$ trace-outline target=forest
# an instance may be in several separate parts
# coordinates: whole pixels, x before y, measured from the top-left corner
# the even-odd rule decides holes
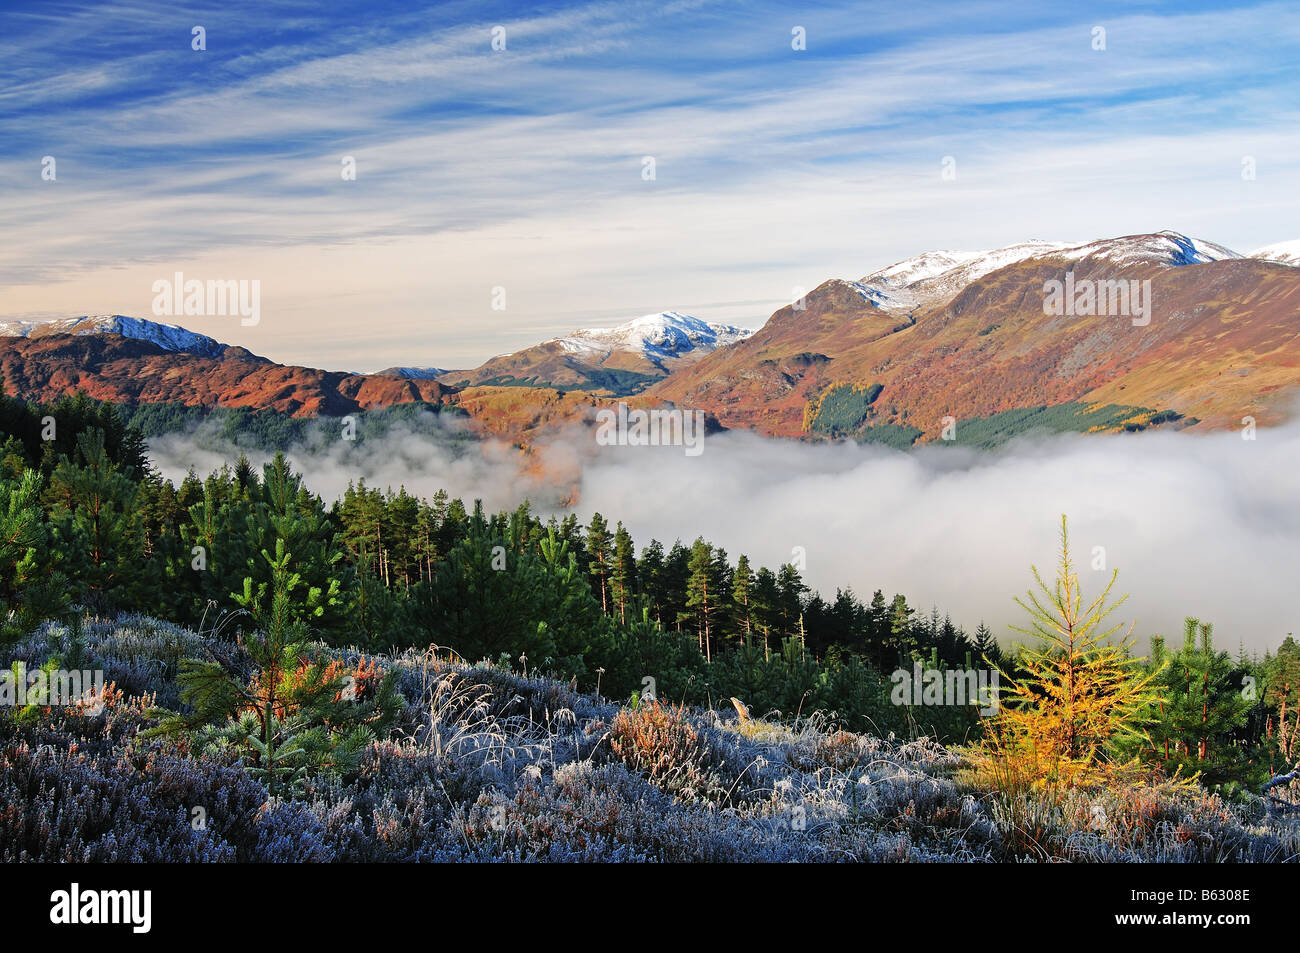
[[[258,471],[245,460],[174,485],[150,467],[143,435],[119,408],[78,394],[45,406],[0,395],[0,638],[11,645],[48,621],[76,627],[91,619],[139,612],[234,644],[275,614],[313,644],[377,655],[439,647],[461,660],[546,677],[603,698],[728,708],[735,697],[753,714],[789,722],[818,712],[846,730],[959,745],[981,742],[987,725],[974,705],[897,705],[891,699],[891,673],[897,670],[998,668],[1012,681],[1029,671],[1035,646],[997,638],[982,622],[971,628],[877,589],[865,601],[848,589],[827,597],[809,589],[794,564],[763,568],[706,540],[635,541],[614,515],[539,519],[526,504],[498,514],[440,492],[428,500],[358,482],[330,503],[309,491],[281,453]],[[1137,731],[1115,750],[1169,777],[1187,778],[1228,798],[1240,797],[1294,764],[1300,732],[1300,648],[1290,636],[1262,657],[1220,649],[1211,622],[1191,618],[1176,638],[1150,637],[1150,651],[1124,650],[1152,689],[1132,714]]]

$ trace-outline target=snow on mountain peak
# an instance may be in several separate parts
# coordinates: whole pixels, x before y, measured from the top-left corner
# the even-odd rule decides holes
[[[855,284],[859,292],[885,310],[906,311],[950,299],[970,283],[992,272],[1025,259],[1047,255],[1069,248],[1068,244],[1034,240],[987,251],[958,251],[944,250],[925,253],[868,274]]]
[[[752,331],[728,325],[710,323],[682,313],[669,311],[643,316],[615,327],[580,330],[555,340],[564,350],[576,353],[622,351],[640,354],[653,361],[676,357],[697,349],[711,350],[743,340],[751,335]]]
[[[1146,260],[1175,267],[1243,257],[1236,252],[1221,245],[1190,237],[1173,230],[1165,230],[1151,235],[1136,235],[1096,241],[1066,249],[1065,256],[1078,260],[1089,257],[1100,257],[1118,264],[1128,264]]]
[[[225,345],[207,336],[195,333],[176,325],[167,325],[147,320],[121,315],[87,315],[78,317],[59,319],[46,322],[0,322],[0,337],[41,337],[58,334],[82,335],[101,334],[116,334],[124,337],[149,342],[167,351],[193,353],[200,356],[217,357],[225,351]]]
[[[1231,249],[1170,230],[1153,234],[1126,236],[1080,244],[1034,240],[987,251],[974,252],[944,250],[925,253],[868,274],[853,285],[862,296],[884,310],[906,313],[921,307],[945,303],[974,281],[1003,267],[1033,258],[1062,257],[1075,261],[1097,257],[1122,266],[1144,261],[1173,266],[1181,266],[1242,257]],[[1293,248],[1291,252],[1300,256],[1300,248]]]
[[[389,376],[415,380],[434,380],[447,373],[446,369],[431,367],[409,367],[395,366],[372,372],[377,376]]]
[[[1244,257],[1275,262],[1295,266],[1300,266],[1300,239],[1267,245],[1249,253]]]

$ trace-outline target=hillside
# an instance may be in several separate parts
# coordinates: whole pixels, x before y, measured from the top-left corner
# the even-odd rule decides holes
[[[34,339],[64,335],[82,336],[91,335],[116,335],[153,344],[165,351],[209,357],[220,357],[229,347],[210,337],[192,332],[180,326],[120,315],[88,315],[39,323],[20,321],[0,322],[0,338],[16,337]]]
[[[744,427],[779,436],[800,436],[820,429],[870,437],[870,427],[903,428],[923,439],[938,438],[945,415],[964,422],[1020,409],[1072,404],[1127,409],[1116,418],[1146,426],[1153,417],[1208,429],[1237,425],[1248,414],[1265,423],[1280,421],[1300,379],[1300,269],[1235,253],[1169,232],[1065,247],[1038,242],[988,253],[940,253],[901,263],[856,281],[828,280],[808,295],[803,309],[783,307],[752,338],[713,354],[648,391],[649,398],[705,408],[729,427]],[[1044,315],[1044,283],[1069,274],[1077,281],[1151,281],[1150,323],[1137,327],[1128,316]],[[818,414],[828,393],[833,404],[850,405],[830,427],[818,428]]]
[[[99,330],[93,333],[52,333],[0,337],[0,377],[8,393],[35,400],[53,400],[82,388],[95,399],[131,404],[173,402],[189,405],[218,405],[274,410],[296,416],[343,415],[358,410],[414,401],[441,404],[451,389],[434,381],[363,375],[276,364],[239,347],[221,345],[216,355],[166,349],[154,341]]]
[[[380,676],[390,674],[398,695],[394,719],[339,775],[302,777],[291,794],[273,798],[238,745],[200,750],[181,740],[142,736],[180,703],[176,676],[182,659],[216,656],[245,671],[252,665],[243,647],[140,615],[88,620],[77,632],[48,623],[14,646],[11,657],[34,668],[51,655],[105,671],[109,688],[77,708],[31,708],[0,720],[0,791],[9,809],[0,813],[0,858],[6,862],[359,861],[911,862],[1080,861],[1273,861],[1293,858],[1300,848],[1295,825],[1267,819],[1258,807],[1230,807],[1211,794],[1164,785],[1078,790],[1050,805],[1031,792],[1005,797],[963,784],[960,754],[927,740],[884,739],[843,731],[822,717],[786,722],[722,712],[602,698],[546,677],[487,664],[469,665],[435,649],[381,657],[315,646],[310,653],[337,673],[357,673],[360,705],[371,705]],[[194,805],[204,805],[204,825],[191,824]]]
[[[587,421],[616,395],[632,393],[749,332],[676,314],[650,316],[617,328],[587,330],[489,363],[473,372],[394,366],[369,375],[277,364],[252,353],[176,327],[123,316],[66,319],[42,324],[0,323],[0,378],[9,394],[46,402],[83,388],[92,398],[130,405],[167,404],[270,410],[296,417],[333,416],[408,403],[454,406],[466,412],[477,431],[525,445],[545,432]]]

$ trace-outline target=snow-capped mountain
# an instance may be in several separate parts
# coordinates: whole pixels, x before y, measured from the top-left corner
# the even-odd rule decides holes
[[[78,389],[121,403],[173,402],[273,408],[296,414],[339,414],[411,401],[456,405],[496,435],[515,439],[550,422],[573,423],[597,400],[625,397],[705,410],[724,426],[791,438],[824,433],[819,424],[861,401],[860,438],[933,439],[937,422],[950,415],[973,421],[1019,410],[1078,404],[1126,409],[1125,427],[1155,421],[1205,429],[1234,426],[1248,413],[1263,421],[1284,420],[1300,387],[1300,343],[1293,332],[1300,301],[1300,241],[1276,243],[1243,256],[1223,246],[1168,231],[1078,243],[1030,241],[986,251],[931,251],[872,272],[857,282],[829,279],[808,293],[799,308],[783,305],[757,332],[669,311],[560,336],[463,371],[400,365],[370,376],[279,364],[173,325],[117,315],[86,316],[43,323],[0,322],[0,356],[7,392],[47,401]],[[1151,280],[1156,287],[1147,323],[1138,325],[1126,314],[1077,314],[1067,319],[1044,313],[1044,280],[1074,269],[1089,279]],[[82,335],[103,335],[91,348]]]
[[[1034,240],[992,250],[979,252],[943,250],[925,253],[871,273],[852,284],[865,298],[884,310],[907,312],[949,299],[973,281],[1003,267],[1028,258],[1038,257],[1068,248],[1068,244]]]
[[[554,341],[564,350],[577,353],[588,351],[604,352],[621,351],[638,354],[654,362],[679,357],[688,352],[700,349],[707,351],[743,340],[754,332],[730,325],[709,323],[689,315],[671,311],[643,316],[615,327],[580,330]]]
[[[0,322],[0,337],[28,337],[35,338],[59,334],[79,335],[114,334],[151,343],[167,351],[190,353],[208,357],[218,357],[226,350],[226,346],[211,338],[180,327],[122,315],[89,315],[44,322]]]
[[[823,412],[832,430],[873,439],[938,439],[945,418],[974,419],[1050,406],[1076,404],[1135,409],[1146,416],[1125,422],[1141,429],[1148,419],[1207,429],[1237,426],[1245,414],[1275,421],[1286,419],[1300,390],[1300,341],[1295,334],[1295,316],[1300,305],[1300,268],[1262,265],[1258,258],[1296,261],[1300,241],[1271,246],[1246,258],[1221,245],[1166,231],[1076,243],[1031,241],[986,252],[933,251],[870,273],[857,282],[831,278],[807,293],[799,307],[783,306],[753,336],[676,371],[647,391],[648,398],[712,412],[723,425],[792,439],[818,433]],[[1064,317],[1046,312],[1044,282],[1073,271],[1083,280],[1152,282],[1144,323],[1114,306]]]
[[[1300,239],[1268,245],[1249,253],[1245,257],[1270,261],[1296,266],[1300,266]]]
[[[447,373],[446,369],[430,367],[408,367],[397,366],[386,368],[373,373],[378,376],[388,376],[414,380],[434,380]]]
[[[710,323],[677,311],[646,315],[612,327],[584,329],[491,359],[474,370],[446,372],[439,380],[459,386],[506,385],[575,389],[610,394],[633,394],[683,367],[702,359],[722,347],[745,340],[754,332],[730,325]]]
[[[1073,258],[1100,257],[1122,264],[1149,262],[1171,266],[1184,266],[1224,260],[1242,258],[1240,254],[1225,246],[1188,236],[1173,230],[1165,230],[1151,235],[1128,236],[1091,242],[1066,251],[1066,255]]]
[[[851,285],[867,300],[886,311],[908,312],[946,302],[975,280],[1006,266],[1034,258],[1064,258],[1068,260],[1103,259],[1122,266],[1143,263],[1179,266],[1243,257],[1226,247],[1167,230],[1149,235],[1127,236],[1078,244],[1034,240],[988,251],[972,252],[945,250],[925,253],[871,273]]]

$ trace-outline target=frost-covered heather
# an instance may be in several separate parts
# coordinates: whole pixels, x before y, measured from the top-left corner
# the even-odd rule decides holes
[[[397,670],[406,707],[396,729],[367,750],[353,776],[315,778],[295,801],[273,801],[247,773],[239,751],[196,758],[184,743],[138,739],[151,705],[177,706],[175,675],[181,658],[202,656],[204,637],[144,616],[87,621],[76,638],[63,626],[43,625],[8,655],[36,665],[55,653],[81,667],[102,668],[118,690],[99,714],[56,710],[22,718],[0,715],[0,860],[239,861],[1005,861],[1032,860],[1177,861],[1285,861],[1300,853],[1297,828],[1201,793],[1138,789],[1080,792],[1052,805],[1032,797],[1014,802],[955,784],[958,756],[931,741],[883,739],[841,731],[816,716],[791,724],[739,720],[734,712],[623,707],[546,678],[456,661],[434,651],[378,659],[382,667]],[[207,829],[191,822],[200,807]],[[334,652],[345,660],[359,661],[358,653]]]

